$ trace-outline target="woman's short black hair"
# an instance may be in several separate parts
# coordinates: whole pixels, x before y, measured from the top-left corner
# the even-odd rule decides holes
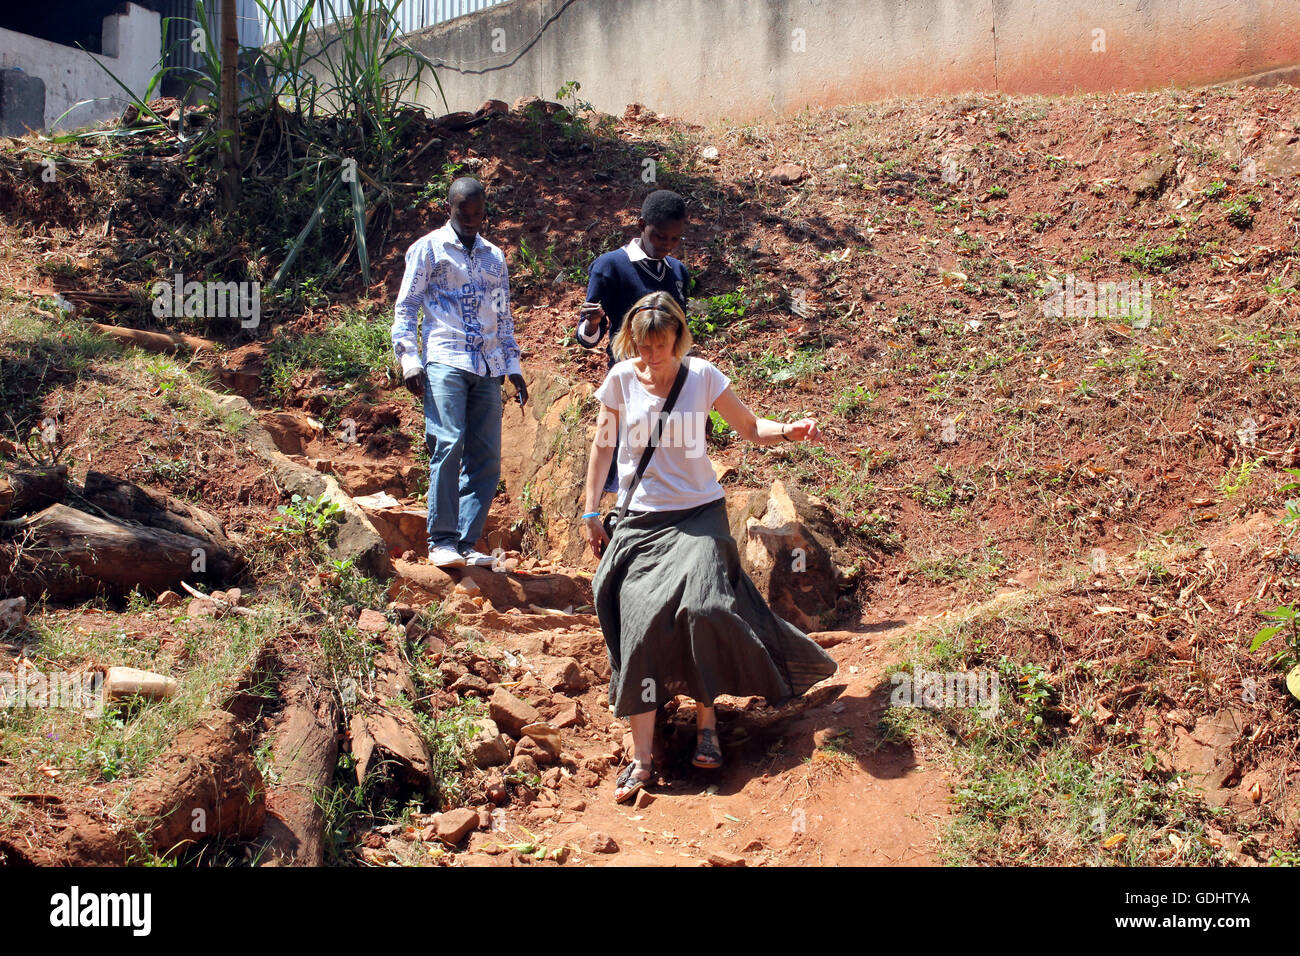
[[[686,209],[684,201],[680,195],[670,190],[658,190],[653,192],[645,199],[641,212],[641,218],[648,224],[658,226],[668,223],[683,222],[686,218]]]

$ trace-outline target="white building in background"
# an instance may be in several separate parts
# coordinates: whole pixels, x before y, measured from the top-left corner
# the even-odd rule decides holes
[[[501,0],[363,0],[371,10],[378,10],[381,6],[393,12],[400,32],[407,33],[470,14],[505,1]],[[294,22],[311,0],[278,0],[274,11],[283,31]],[[317,27],[330,23],[330,13],[327,7],[331,5],[338,13],[351,8],[351,0],[333,0],[326,5],[317,0],[311,20]],[[276,34],[275,29],[263,22],[263,31],[269,42]]]
[[[166,69],[154,95],[187,96],[204,62],[193,41],[195,30],[204,30],[206,41],[219,59],[220,16],[223,3],[235,3],[241,65],[248,66],[254,51],[287,29],[311,3],[313,25],[326,26],[336,14],[350,13],[355,4],[371,11],[390,10],[398,32],[409,33],[482,10],[507,0],[265,0],[276,22],[272,24],[256,0],[206,0],[208,24],[201,24],[197,0],[0,0],[0,135],[21,135],[29,130],[76,129],[119,116],[129,101],[114,76],[137,96],[144,96],[158,71]]]
[[[137,96],[144,96],[161,68],[169,67],[154,95],[185,95],[201,61],[192,41],[193,31],[201,26],[196,0],[44,0],[40,2],[6,3],[0,4],[0,135],[21,135],[28,130],[76,129],[120,116],[128,101],[117,79]],[[262,25],[255,0],[208,0],[208,37],[218,37],[222,3],[235,2],[240,47],[254,50],[262,45]]]
[[[138,3],[78,4],[79,20],[57,14],[74,12],[51,0],[46,11],[31,5],[0,9],[0,134],[17,136],[32,131],[76,129],[118,116],[129,102],[113,75],[137,95],[143,95],[158,68],[162,45],[160,15]]]

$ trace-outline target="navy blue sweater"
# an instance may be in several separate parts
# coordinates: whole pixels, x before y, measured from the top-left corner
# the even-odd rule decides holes
[[[627,313],[640,298],[655,292],[668,292],[685,310],[691,282],[690,274],[682,262],[670,256],[661,260],[645,259],[633,262],[624,247],[597,257],[590,267],[587,301],[599,302],[606,314],[594,339],[585,337],[580,332],[581,320],[576,338],[585,347],[593,349],[607,332],[609,337],[606,347],[610,365],[614,364],[612,343]]]

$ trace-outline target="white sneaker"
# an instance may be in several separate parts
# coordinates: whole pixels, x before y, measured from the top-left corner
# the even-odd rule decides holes
[[[466,565],[466,560],[454,548],[443,546],[435,549],[428,555],[429,564],[438,567],[462,567]]]
[[[464,553],[463,557],[465,565],[476,567],[490,567],[495,565],[496,560],[492,555],[488,555],[473,549]]]

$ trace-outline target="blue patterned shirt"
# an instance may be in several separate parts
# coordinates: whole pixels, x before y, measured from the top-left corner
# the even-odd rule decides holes
[[[407,251],[405,274],[398,294],[391,334],[394,350],[405,378],[420,372],[427,362],[436,362],[481,375],[500,376],[522,373],[510,309],[508,272],[505,256],[499,248],[478,235],[469,254],[449,223],[417,240]],[[418,315],[422,308],[425,316],[417,345]]]

